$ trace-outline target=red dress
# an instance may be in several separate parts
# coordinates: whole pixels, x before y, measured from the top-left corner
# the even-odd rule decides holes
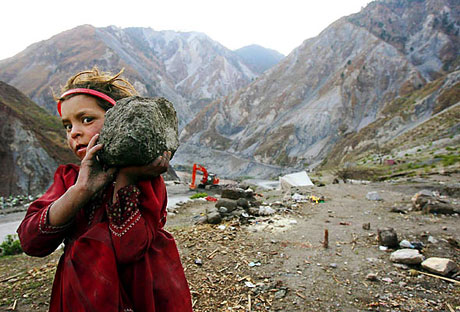
[[[73,165],[67,165],[58,167],[54,177],[54,183],[43,196],[31,204],[24,219],[18,229],[19,237],[24,251],[31,256],[45,256],[51,254],[63,241],[65,245],[64,253],[59,262],[53,286],[49,311],[98,311],[111,312],[128,311],[175,312],[192,311],[190,293],[174,239],[163,227],[166,221],[166,211],[167,195],[165,185],[161,177],[126,187],[118,191],[116,203],[109,205],[113,192],[113,186],[108,187],[77,213],[72,222],[64,226],[52,226],[47,223],[47,213],[50,205],[64,194],[68,188],[75,184],[80,167]]]

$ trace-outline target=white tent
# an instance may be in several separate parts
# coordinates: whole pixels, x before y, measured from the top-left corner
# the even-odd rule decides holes
[[[302,171],[300,172],[294,173],[279,177],[280,186],[282,190],[288,190],[292,187],[312,186],[314,185],[308,176],[306,171]]]

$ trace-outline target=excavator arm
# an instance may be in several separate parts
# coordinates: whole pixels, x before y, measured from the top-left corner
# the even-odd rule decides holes
[[[200,182],[200,185],[205,185],[210,184],[215,185],[219,183],[219,179],[214,175],[213,174],[209,175],[206,169],[201,165],[195,163],[193,166],[192,176],[192,180],[190,185],[190,189],[195,189],[197,186],[195,182],[196,180],[196,172],[199,171],[203,172],[203,176]],[[211,177],[211,181],[208,180],[208,177]]]

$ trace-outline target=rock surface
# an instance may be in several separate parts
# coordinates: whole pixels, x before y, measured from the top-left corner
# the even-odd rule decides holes
[[[427,270],[441,275],[447,275],[451,272],[458,270],[458,268],[457,264],[453,261],[446,258],[432,257],[427,259],[421,263],[422,267]]]
[[[401,249],[394,252],[390,255],[390,261],[398,263],[409,264],[419,264],[423,261],[424,257],[422,254],[420,254],[418,250],[414,249]]]
[[[7,196],[21,194],[35,195],[44,192],[52,182],[54,173],[59,164],[73,162],[77,160],[66,144],[61,121],[56,118],[50,116],[17,89],[5,83],[0,81],[0,196]]]
[[[105,145],[99,156],[103,163],[112,166],[144,165],[152,162],[165,151],[171,151],[173,155],[179,146],[178,137],[178,122],[176,112],[171,102],[163,98],[154,99],[138,97],[123,98],[111,109],[106,114],[104,125],[100,134],[99,142]]]
[[[393,228],[386,228],[382,229],[378,229],[378,240],[380,245],[388,247],[395,247],[399,245],[398,241],[397,234]]]

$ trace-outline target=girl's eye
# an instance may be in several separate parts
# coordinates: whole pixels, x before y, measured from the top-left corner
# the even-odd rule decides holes
[[[84,117],[82,121],[84,122],[82,123],[88,123],[92,121],[94,119],[91,117]]]
[[[72,129],[72,125],[70,124],[66,124],[65,123],[64,128],[66,131],[70,131]]]

